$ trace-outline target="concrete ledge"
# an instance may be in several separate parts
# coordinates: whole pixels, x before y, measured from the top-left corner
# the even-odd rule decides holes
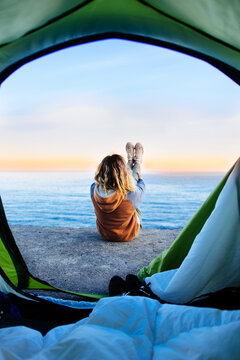
[[[11,226],[17,244],[28,266],[31,273],[57,287],[64,289],[87,293],[103,294],[107,294],[108,290],[108,284],[112,276],[117,275],[124,277],[129,273],[136,274],[143,266],[147,266],[152,259],[156,257],[159,253],[170,246],[181,230],[169,230],[147,229],[142,230],[136,239],[130,242],[122,243],[107,242],[98,235],[96,229],[92,228],[41,227],[35,226]]]

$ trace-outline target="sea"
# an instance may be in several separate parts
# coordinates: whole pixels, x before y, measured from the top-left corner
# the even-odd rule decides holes
[[[65,227],[95,227],[95,216],[89,189],[95,173],[90,171],[72,172],[12,172],[0,172],[0,193],[8,221],[10,225],[52,226]],[[166,174],[146,172],[142,174],[146,185],[146,195],[141,207],[143,222],[143,228],[170,229],[178,229],[183,228],[200,207],[224,176],[223,173]]]

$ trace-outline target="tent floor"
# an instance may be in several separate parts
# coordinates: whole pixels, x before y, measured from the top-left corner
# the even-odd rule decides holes
[[[113,275],[118,275],[124,277],[129,273],[136,274],[143,266],[147,266],[151,260],[157,256],[161,251],[169,247],[181,230],[171,230],[143,229],[140,233],[137,238],[130,242],[124,243],[118,243],[108,242],[102,239],[94,228],[41,227],[37,226],[16,226],[10,226],[17,244],[26,262],[31,273],[41,279],[46,281],[59,288],[86,293],[107,294],[109,281]],[[52,292],[47,292],[51,297],[56,295]]]

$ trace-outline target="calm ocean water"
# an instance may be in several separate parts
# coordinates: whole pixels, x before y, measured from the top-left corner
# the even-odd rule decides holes
[[[0,172],[0,192],[8,220],[11,225],[67,226],[72,227],[95,227],[95,216],[89,193],[89,188],[93,178],[93,172]],[[146,172],[143,176],[147,187],[146,197],[141,207],[143,218],[143,228],[175,229],[184,227],[222,178],[224,174],[204,174],[184,175],[180,174],[170,175],[156,173],[152,174]]]

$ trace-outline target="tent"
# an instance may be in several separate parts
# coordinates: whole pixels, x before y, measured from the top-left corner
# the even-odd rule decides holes
[[[0,1],[0,84],[21,66],[39,57],[70,46],[103,39],[116,38],[147,43],[175,50],[199,58],[220,70],[240,85],[240,9],[238,0],[183,0],[179,1],[169,0],[54,0],[48,1],[18,0]],[[0,357],[5,358],[19,359],[33,358],[38,359],[78,359],[80,355],[87,360],[99,356],[104,359],[147,359],[161,357],[171,359],[183,358],[191,359],[201,354],[203,359],[212,358],[224,359],[224,355],[228,354],[228,358],[239,359],[238,349],[240,339],[240,311],[221,312],[215,309],[200,310],[180,305],[162,305],[152,299],[126,297],[105,298],[99,301],[90,317],[68,326],[54,329],[44,338],[32,329],[15,327],[11,329],[0,329]],[[141,270],[138,276],[151,282],[152,290],[167,300],[177,303],[183,303],[206,290],[211,291],[225,286],[240,286],[239,271],[239,202],[240,167],[238,161],[181,234],[170,249],[162,254],[147,268]],[[0,290],[6,294],[11,293],[20,297],[37,301],[34,297],[23,292],[24,289],[40,289],[60,291],[43,281],[31,275],[17,247],[7,223],[2,204],[0,208]],[[79,294],[79,300],[98,301],[99,295]],[[206,267],[209,271],[200,271]]]

